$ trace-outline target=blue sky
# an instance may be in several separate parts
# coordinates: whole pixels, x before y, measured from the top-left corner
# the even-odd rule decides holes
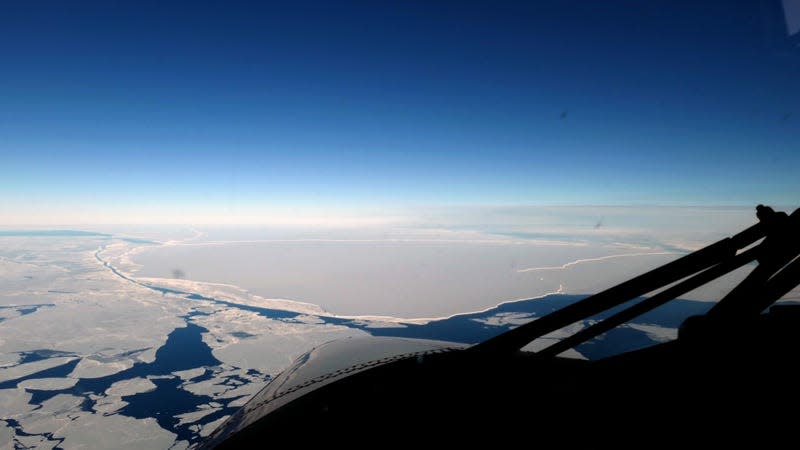
[[[741,3],[717,2],[707,6],[692,2],[460,2],[294,2],[278,3],[128,2],[20,2],[0,10],[0,224],[69,221],[123,222],[132,217],[164,221],[213,221],[218,216],[322,211],[326,214],[397,207],[467,205],[638,205],[752,205],[759,202],[795,206],[800,195],[800,55],[786,46],[780,8],[771,11]]]

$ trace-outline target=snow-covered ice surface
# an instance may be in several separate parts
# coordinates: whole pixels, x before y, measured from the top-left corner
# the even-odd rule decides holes
[[[434,319],[402,319],[390,317],[338,316],[314,304],[261,297],[235,285],[176,279],[138,277],[132,256],[147,246],[176,245],[180,240],[132,239],[97,233],[74,234],[48,235],[3,234],[0,238],[0,378],[0,448],[187,448],[197,443],[300,355],[321,343],[336,339],[369,335],[434,339],[476,343],[552,311],[583,297],[561,294],[561,289],[541,298],[505,302],[484,310]],[[572,357],[603,357],[606,348],[635,348],[673,338],[677,323],[669,312],[643,316],[640,323],[621,328],[565,354]],[[554,342],[567,334],[588,325],[588,321],[545,337],[530,348]],[[709,308],[710,303],[683,301],[677,305],[682,312],[697,313]],[[529,273],[552,271],[552,267],[534,267]]]
[[[243,403],[297,356],[322,342],[341,337],[367,334],[355,328],[307,318],[322,311],[312,305],[250,298],[232,286],[202,286],[178,279],[156,287],[127,277],[107,262],[142,244],[101,235],[91,236],[19,236],[0,236],[0,366],[0,447],[52,448],[181,448],[192,444]],[[279,308],[271,318],[264,308]],[[186,298],[193,294],[210,299]],[[220,302],[210,300],[211,296],[220,296]],[[240,309],[234,301],[252,309]],[[181,288],[182,292],[170,292],[170,288]]]

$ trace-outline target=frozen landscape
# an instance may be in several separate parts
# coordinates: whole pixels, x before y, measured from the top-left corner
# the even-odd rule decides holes
[[[274,374],[311,346],[333,339],[364,334],[351,328],[322,324],[308,327],[304,322],[307,306],[265,301],[265,305],[282,307],[288,320],[266,318],[255,312],[209,301],[197,301],[170,290],[154,288],[123,276],[102,259],[105,254],[110,259],[132,243],[100,235],[70,235],[2,236],[2,321],[0,325],[0,351],[3,367],[0,371],[0,415],[4,422],[2,445],[7,446],[123,448],[183,448],[214,427],[231,409],[239,406]]]
[[[535,318],[621,280],[675,258],[686,252],[673,244],[644,244],[627,233],[628,242],[621,242],[619,233],[549,237],[539,232],[535,238],[516,233],[482,233],[401,229],[379,235],[373,230],[307,230],[176,228],[143,230],[139,233],[50,230],[2,231],[0,239],[0,407],[2,448],[25,447],[187,448],[194,445],[301,354],[326,341],[372,335],[425,338],[474,343]],[[570,357],[593,358],[674,338],[681,317],[707,310],[708,302],[686,300],[661,308],[565,355]],[[535,349],[573,330],[562,330],[529,345]],[[716,295],[713,288],[694,292],[689,298],[705,300]]]

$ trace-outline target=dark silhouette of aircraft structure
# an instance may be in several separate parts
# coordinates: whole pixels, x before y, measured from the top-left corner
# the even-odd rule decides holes
[[[351,447],[390,445],[527,445],[599,448],[697,447],[749,443],[770,447],[796,442],[797,410],[800,405],[797,362],[800,339],[800,305],[775,303],[800,283],[800,208],[790,215],[759,205],[756,212],[759,222],[744,231],[476,345],[469,347],[447,342],[378,338],[329,343],[307,353],[260,392],[202,443],[202,448],[245,448],[288,443],[295,445],[330,445],[336,443]],[[559,354],[747,264],[755,265],[745,278],[705,314],[685,319],[675,340],[593,361],[564,358]],[[537,352],[520,350],[531,341],[612,308],[619,311]]]

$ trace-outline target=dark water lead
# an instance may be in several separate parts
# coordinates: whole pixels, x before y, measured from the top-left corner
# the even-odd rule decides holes
[[[530,315],[532,320],[564,307],[586,297],[585,295],[575,295],[553,294],[541,298],[507,302],[485,311],[456,315],[422,324],[407,323],[402,327],[388,327],[384,328],[370,327],[368,323],[333,317],[319,317],[326,323],[340,325],[362,330],[376,336],[397,337],[442,340],[472,344],[483,341],[516,327],[513,323],[487,324],[485,320],[495,318],[501,314],[521,314]],[[628,327],[619,327],[578,347],[580,353],[590,359],[596,359],[653,345],[658,342],[645,332]],[[677,328],[686,317],[705,313],[713,303],[678,299],[655,309],[632,321],[632,323],[651,324],[667,328]],[[592,319],[602,319],[615,313],[626,306],[622,305],[598,315]],[[636,298],[630,302],[642,300]]]
[[[46,390],[27,389],[32,395],[31,404],[40,404],[60,394],[68,394],[85,397],[82,409],[91,413],[95,403],[88,398],[88,393],[102,394],[116,382],[130,379],[151,377],[150,381],[156,386],[152,391],[121,397],[128,404],[118,411],[119,414],[140,419],[154,417],[160,426],[177,434],[177,439],[195,442],[199,439],[195,425],[204,425],[236,410],[225,405],[238,398],[218,399],[204,395],[196,395],[179,387],[183,382],[179,377],[171,376],[172,372],[205,367],[205,373],[191,381],[198,382],[213,378],[222,363],[213,356],[210,348],[202,339],[202,334],[208,330],[191,322],[185,327],[176,329],[169,335],[165,344],[157,350],[154,361],[149,363],[137,363],[127,370],[103,377],[90,379],[80,379],[74,387],[58,390]],[[66,377],[77,366],[78,359],[72,362],[18,379],[5,382],[0,387],[11,388],[24,379],[51,377]],[[223,404],[223,407],[195,422],[181,425],[174,416],[196,411],[198,406],[213,401]],[[229,377],[221,382],[233,388],[245,381],[236,377]],[[269,378],[259,373],[261,379]]]
[[[34,313],[39,310],[38,309],[46,307],[54,307],[56,304],[49,303],[47,304],[42,304],[22,305],[4,306],[0,306],[0,309],[15,309],[22,316]],[[4,318],[0,318],[0,323],[6,319]]]
[[[34,434],[25,432],[17,420],[7,418],[1,418],[0,422],[4,422],[14,429],[15,435],[19,437],[37,437],[44,438],[44,440],[53,445],[53,450],[59,450],[62,448],[58,445],[64,442],[64,438],[55,438],[52,433],[48,433]],[[14,444],[13,448],[17,449],[30,448],[25,446],[24,446],[22,442],[15,438],[13,444]]]

